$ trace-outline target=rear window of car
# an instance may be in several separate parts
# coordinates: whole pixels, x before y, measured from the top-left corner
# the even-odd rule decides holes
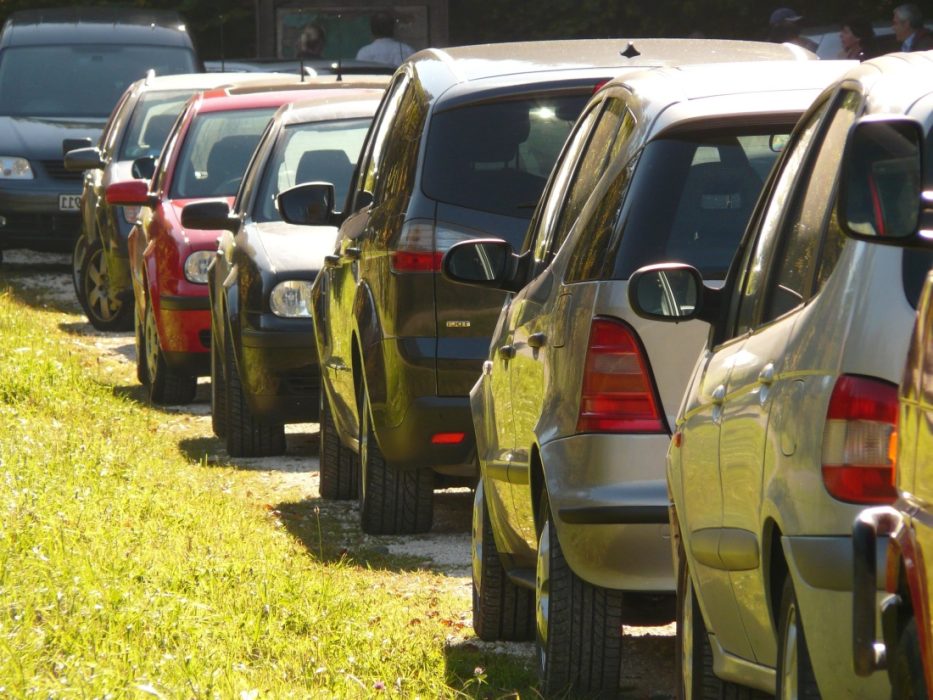
[[[0,114],[5,116],[76,117],[106,118],[130,83],[143,77],[150,68],[158,75],[196,72],[197,68],[193,53],[184,47],[99,45],[45,45],[6,48],[0,55]]]
[[[471,105],[436,114],[430,124],[421,186],[426,195],[438,201],[480,211],[527,219],[531,216],[565,139],[586,102],[587,95],[544,96]]]
[[[346,199],[352,174],[370,123],[370,118],[288,125],[280,135],[273,152],[266,164],[259,196],[255,202],[253,216],[254,220],[261,222],[282,220],[275,206],[275,198],[278,193],[297,184],[316,181],[329,182],[335,186],[335,203],[339,208]]]
[[[638,163],[628,191],[616,191],[616,200],[596,203],[594,219],[603,221],[616,220],[615,225],[597,227],[602,233],[593,237],[580,236],[581,246],[608,253],[583,256],[579,265],[571,261],[570,271],[578,279],[606,278],[627,280],[633,271],[644,265],[665,261],[683,262],[698,268],[706,279],[724,278],[754,208],[764,182],[790,130],[788,126],[766,130],[732,130],[682,135],[654,140],[646,146]],[[600,212],[607,207],[615,212]]]
[[[170,198],[177,199],[232,196],[236,194],[244,172],[264,130],[274,112],[275,108],[258,108],[254,109],[203,113],[196,117],[187,132],[174,172],[169,194]]]
[[[143,94],[137,102],[126,129],[117,160],[132,160],[142,157],[154,157],[158,156],[173,125],[188,99],[194,93],[190,90],[152,92]]]

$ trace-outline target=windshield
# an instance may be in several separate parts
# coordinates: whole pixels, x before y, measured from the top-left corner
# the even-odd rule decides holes
[[[586,101],[586,94],[560,97],[537,97],[467,106],[436,114],[430,126],[422,186],[428,196],[439,201],[476,210],[530,219],[552,167],[569,132]]]
[[[335,188],[335,202],[339,207],[346,199],[352,174],[371,120],[366,118],[328,122],[315,122],[290,125],[284,129],[266,166],[259,195],[254,206],[253,219],[259,222],[282,220],[275,206],[275,198],[279,192],[301,183],[319,181],[332,183]]]
[[[192,92],[187,90],[164,92],[152,92],[143,94],[137,103],[125,132],[117,160],[134,160],[141,157],[149,156],[154,157],[158,156],[173,125]]]
[[[255,109],[205,113],[197,116],[188,131],[178,161],[175,166],[169,197],[175,199],[235,196],[249,160],[269,120],[274,112],[274,108]]]
[[[158,75],[194,72],[196,68],[193,53],[182,47],[101,45],[44,46],[9,47],[0,54],[0,114],[7,116],[28,116],[82,118],[106,118],[130,83],[144,76],[150,68]]]

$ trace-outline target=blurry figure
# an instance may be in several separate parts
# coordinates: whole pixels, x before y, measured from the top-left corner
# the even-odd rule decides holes
[[[902,42],[901,51],[907,52],[928,50],[933,49],[933,35],[924,27],[922,12],[916,4],[902,4],[894,9],[892,20],[892,26],[896,39]]]
[[[849,59],[862,61],[879,55],[875,34],[870,22],[862,18],[853,16],[846,18],[843,22],[839,36],[843,48],[837,58],[844,59]]]
[[[410,46],[394,38],[395,20],[394,16],[387,12],[377,12],[371,17],[370,24],[371,32],[374,38],[373,42],[359,49],[356,58],[362,61],[375,62],[397,67],[409,56],[415,52]]]
[[[800,35],[799,21],[804,17],[790,7],[781,7],[772,12],[769,21],[769,40],[776,43],[792,43],[814,52],[817,48],[817,43]]]
[[[316,24],[312,23],[304,28],[299,38],[298,58],[307,58],[311,59],[322,58],[326,37],[323,28]]]

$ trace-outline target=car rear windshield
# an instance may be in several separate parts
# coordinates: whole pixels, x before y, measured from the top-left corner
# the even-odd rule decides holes
[[[169,198],[176,199],[231,196],[236,194],[244,172],[264,130],[274,112],[274,108],[258,108],[254,109],[203,113],[195,118],[188,131],[176,165],[169,193]]]
[[[106,118],[130,83],[141,78],[151,69],[158,75],[195,72],[196,68],[193,52],[182,47],[100,45],[14,46],[0,53],[0,113],[4,116],[32,116],[66,118]]]
[[[551,169],[570,130],[586,101],[587,95],[545,96],[464,106],[434,115],[429,130],[422,187],[426,195],[439,201],[481,211],[529,219],[537,203]]]
[[[152,92],[143,94],[137,102],[124,135],[117,160],[134,160],[141,157],[157,157],[161,151],[169,132],[188,99],[194,93],[190,90]]]
[[[662,138],[647,145],[636,168],[621,218],[615,226],[608,247],[611,279],[626,279],[640,266],[665,261],[683,262],[698,268],[706,279],[723,279],[731,262],[755,205],[765,179],[786,140],[789,127],[765,131],[730,131]]]
[[[338,208],[345,201],[353,171],[371,120],[367,118],[326,122],[305,123],[290,125],[284,129],[277,142],[273,153],[266,165],[259,196],[254,206],[253,219],[260,222],[282,220],[275,206],[275,198],[280,192],[297,184],[316,181],[329,182],[335,186],[335,201]]]

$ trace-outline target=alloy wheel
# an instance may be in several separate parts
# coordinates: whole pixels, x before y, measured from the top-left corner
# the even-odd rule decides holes
[[[539,537],[536,567],[536,599],[535,606],[536,626],[538,642],[539,666],[540,670],[546,668],[548,631],[550,611],[550,562],[551,558],[550,545],[550,519],[545,522]]]
[[[785,621],[786,629],[783,648],[783,663],[780,671],[783,680],[781,700],[796,700],[798,685],[798,667],[799,621],[795,602],[788,607]]]
[[[111,294],[106,262],[101,246],[95,246],[87,261],[84,274],[84,287],[89,311],[102,321],[107,322],[112,321],[121,310],[122,302]]]
[[[159,351],[159,343],[158,332],[154,312],[150,302],[147,306],[145,324],[145,339],[146,365],[150,382],[154,382],[158,371]]]

